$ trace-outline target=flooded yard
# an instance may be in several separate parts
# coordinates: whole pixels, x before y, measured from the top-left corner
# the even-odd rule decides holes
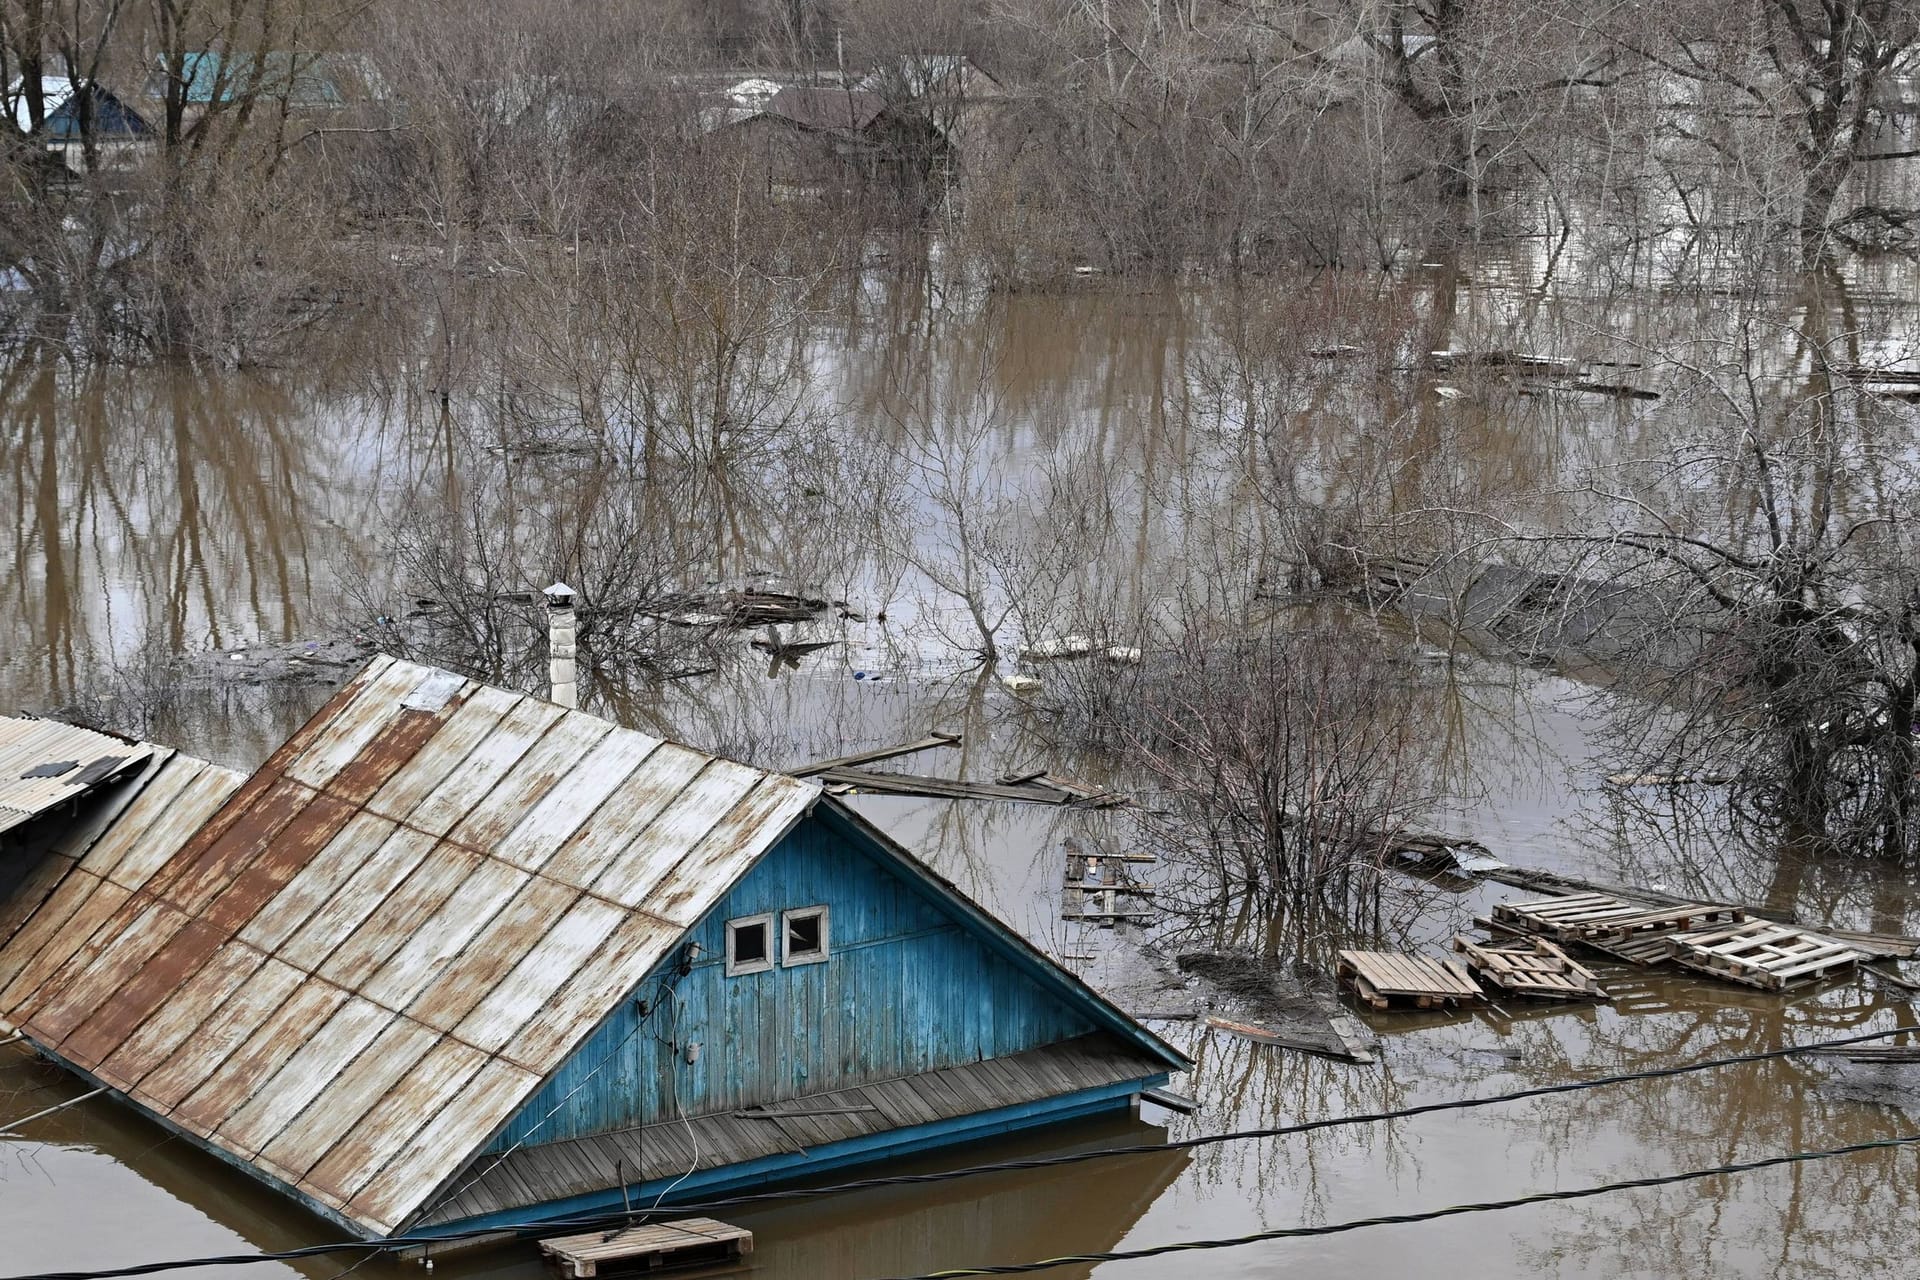
[[[1225,635],[1309,612],[1382,649],[1411,675],[1405,725],[1420,754],[1396,793],[1425,827],[1475,841],[1506,863],[1795,911],[1806,923],[1920,933],[1920,902],[1901,868],[1763,853],[1725,841],[1713,793],[1678,788],[1690,816],[1662,809],[1667,795],[1607,786],[1631,737],[1605,709],[1618,677],[1591,649],[1529,650],[1397,602],[1370,609],[1294,550],[1357,544],[1369,519],[1448,529],[1463,561],[1500,560],[1494,534],[1556,531],[1595,504],[1594,477],[1668,447],[1702,411],[1678,369],[1644,354],[1718,304],[1569,281],[1544,245],[1436,263],[1359,288],[1315,278],[1256,290],[1014,292],[936,311],[903,276],[879,274],[806,321],[778,431],[713,450],[619,411],[615,388],[559,389],[558,366],[516,372],[486,334],[448,331],[408,352],[377,335],[298,372],[81,370],[29,350],[1,372],[0,704],[85,714],[235,768],[251,769],[323,703],[362,653],[398,649],[530,692],[545,688],[544,640],[523,596],[566,577],[604,617],[582,705],[625,724],[773,768],[948,731],[962,740],[900,767],[981,781],[1045,768],[1176,813],[1166,781],[1075,730],[1079,712],[1133,667],[1182,679],[1173,625],[1202,619]],[[1795,1057],[1455,1112],[715,1212],[754,1231],[753,1276],[881,1278],[1205,1240],[1509,1198],[1920,1133],[1920,1073]],[[1148,1104],[1139,1119],[1087,1121],[967,1149],[969,1163],[1271,1127],[1673,1066],[1920,1022],[1911,993],[1870,973],[1786,995],[1602,962],[1612,1003],[1358,1014],[1382,1040],[1377,1064],[1350,1064],[1248,1040],[1193,1019],[1152,1024],[1196,1063],[1171,1086],[1201,1104],[1189,1117]],[[1046,1275],[1115,1277],[1421,1274],[1484,1277],[1905,1276],[1917,1195],[1911,1150],[1897,1148],[1598,1197],[1136,1261],[1064,1264]],[[1069,838],[1147,849],[1169,900],[1188,871],[1159,824],[1120,810],[864,795],[854,805],[1044,950],[1091,975],[1115,947],[1253,947],[1326,974],[1341,945],[1438,950],[1517,891],[1483,879],[1432,884],[1388,871],[1367,921],[1179,920],[1105,928],[1060,918]],[[17,1274],[301,1248],[340,1233],[128,1111],[96,1098],[0,1136],[0,1230]],[[1749,370],[1760,398],[1794,394],[1815,329],[1865,364],[1911,356],[1917,281],[1906,272],[1794,309]],[[810,621],[742,630],[614,610],[623,601],[734,590],[747,583],[820,599]],[[1584,392],[1427,363],[1451,349],[1554,350],[1659,398]],[[84,1092],[75,1080],[13,1046],[0,1049],[0,1126]],[[198,1273],[416,1274],[416,1264],[350,1253]],[[437,1262],[436,1274],[533,1277],[540,1263],[526,1247]],[[1020,654],[1078,633],[1139,658],[1030,661]],[[1888,453],[1912,453],[1911,405],[1892,406]],[[825,645],[784,661],[752,641]],[[931,1172],[959,1161],[931,1157],[880,1172]],[[634,487],[615,478],[638,457],[653,464]]]

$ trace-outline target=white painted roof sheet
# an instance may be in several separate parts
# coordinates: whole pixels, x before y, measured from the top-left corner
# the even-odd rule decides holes
[[[153,747],[53,720],[18,717],[0,717],[0,832],[22,824],[95,789],[151,756]]]

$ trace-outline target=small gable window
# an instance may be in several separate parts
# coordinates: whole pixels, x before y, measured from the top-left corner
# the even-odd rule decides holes
[[[829,911],[826,905],[782,912],[783,952],[783,963],[789,967],[824,962],[829,956]]]
[[[766,971],[773,967],[773,935],[774,918],[771,913],[734,919],[726,922],[725,974],[729,977]]]

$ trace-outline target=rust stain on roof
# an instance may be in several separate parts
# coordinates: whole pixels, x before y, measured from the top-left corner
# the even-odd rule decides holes
[[[357,674],[249,780],[179,757],[149,775],[140,794],[0,944],[0,1022],[371,1236],[388,1234],[417,1216],[702,913],[817,800],[816,785],[734,764],[441,671],[381,657]]]

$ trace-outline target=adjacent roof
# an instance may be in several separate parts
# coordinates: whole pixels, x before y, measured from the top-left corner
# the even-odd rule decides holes
[[[145,119],[110,92],[96,84],[85,85],[83,92],[76,92],[76,83],[68,77],[46,76],[40,80],[43,115],[41,136],[59,139],[78,139],[81,135],[81,108],[83,99],[90,99],[92,112],[91,129],[94,137],[104,140],[150,136],[151,131]],[[7,87],[6,99],[14,125],[23,132],[32,131],[29,105],[23,92],[24,80],[18,77]]]
[[[493,1161],[423,1218],[421,1225],[437,1225],[591,1193],[619,1184],[614,1171],[623,1169],[628,1182],[642,1182],[774,1156],[1131,1081],[1167,1069],[1167,1064],[1108,1034],[1099,1033],[1013,1055],[786,1100],[771,1108],[712,1114],[513,1150]]]
[[[0,833],[16,827],[98,788],[148,758],[154,750],[151,746],[51,720],[0,716]]]
[[[373,1235],[387,1235],[430,1201],[682,935],[819,797],[815,785],[730,762],[435,669],[381,657],[369,664],[237,791],[204,786],[205,768],[162,797],[163,772],[0,951],[0,1023],[325,1211]]]
[[[357,53],[270,51],[257,57],[253,54],[200,50],[186,53],[181,63],[185,102],[198,105],[233,102],[256,93],[269,98],[285,98],[292,106],[314,108],[340,107],[353,98],[384,98],[385,83],[371,59]],[[147,89],[149,97],[162,98],[169,72],[164,58],[158,59]]]
[[[838,88],[789,88],[782,89],[767,102],[761,113],[785,120],[805,129],[821,131],[858,132],[874,121],[885,108],[885,100],[876,93]]]

